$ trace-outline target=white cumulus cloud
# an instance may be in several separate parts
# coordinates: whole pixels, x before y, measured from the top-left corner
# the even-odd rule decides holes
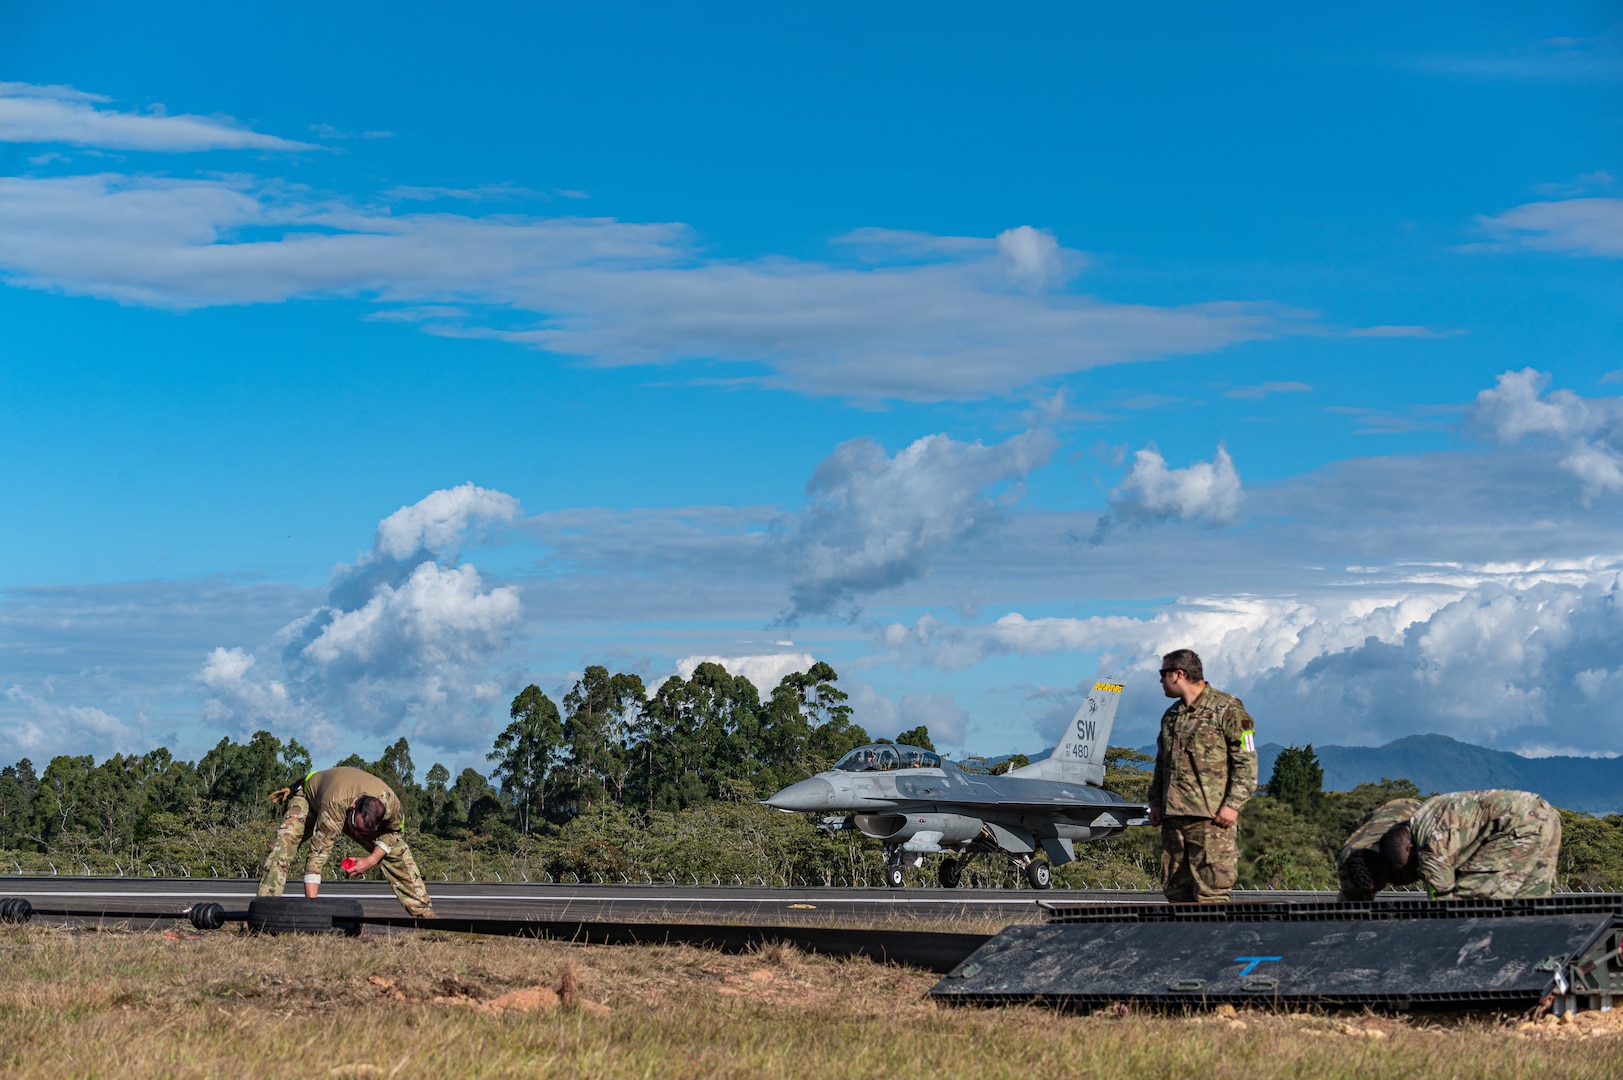
[[[443,556],[454,551],[471,528],[491,522],[510,523],[519,513],[519,500],[502,492],[477,487],[470,482],[453,488],[436,491],[418,502],[400,509],[382,520],[377,531],[375,550],[386,557],[397,560],[407,558],[420,550],[427,550]]]
[[[1154,674],[1160,656],[1174,648],[1191,647],[1203,657],[1209,682],[1244,697],[1267,741],[1369,745],[1420,732],[1439,732],[1470,742],[1513,749],[1553,744],[1582,748],[1583,753],[1611,753],[1623,745],[1623,721],[1606,707],[1623,680],[1623,557],[1510,565],[1405,565],[1312,595],[1187,597],[1144,617],[1028,618],[1013,612],[985,625],[950,625],[931,617],[885,627],[876,638],[885,654],[912,662],[964,669],[992,655],[1073,652],[1100,656],[1100,669],[1124,676],[1130,689],[1123,702],[1123,739],[1147,739],[1163,705]]]
[[[1012,277],[1039,287],[1060,279],[1066,269],[1059,242],[1051,233],[1028,226],[1020,226],[1000,233],[996,239],[997,251],[1010,261]]]
[[[1529,368],[1499,374],[1494,387],[1480,392],[1467,418],[1502,444],[1512,444],[1526,437],[1549,437],[1566,447],[1560,464],[1581,481],[1585,502],[1623,489],[1623,398],[1584,398],[1565,388],[1546,393],[1551,375]]]
[[[471,660],[498,643],[501,634],[518,620],[519,604],[517,589],[510,586],[485,592],[479,575],[472,565],[449,568],[428,562],[420,563],[401,586],[380,585],[363,607],[355,610],[334,612],[314,640],[303,648],[302,655],[324,666],[345,663],[371,665],[393,655],[416,654],[427,666]]]
[[[434,493],[380,521],[372,553],[353,565],[339,567],[325,603],[291,622],[259,649],[215,647],[197,675],[208,696],[203,715],[214,724],[243,734],[258,726],[296,735],[322,752],[350,734],[407,734],[438,746],[456,748],[481,740],[502,692],[496,669],[522,617],[519,589],[510,585],[487,588],[474,565],[444,565],[439,556],[453,553],[476,527],[516,517],[519,505],[511,496],[467,484]]]
[[[1185,468],[1169,468],[1164,457],[1152,446],[1138,450],[1124,479],[1111,494],[1108,511],[1101,520],[1095,538],[1101,537],[1115,524],[1137,525],[1169,520],[1202,521],[1214,525],[1232,524],[1239,515],[1241,499],[1241,481],[1227,448],[1219,446],[1211,462],[1196,462]]]
[[[807,671],[817,662],[812,654],[805,651],[737,656],[689,656],[679,659],[676,664],[677,673],[684,679],[690,678],[700,664],[711,663],[719,665],[732,675],[745,677],[765,698],[787,674]]]

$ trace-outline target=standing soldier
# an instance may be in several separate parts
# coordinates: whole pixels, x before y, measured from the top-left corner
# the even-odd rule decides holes
[[[1392,881],[1424,879],[1432,898],[1509,899],[1549,895],[1553,890],[1562,830],[1559,812],[1539,795],[1522,791],[1493,789],[1436,795],[1422,804],[1409,820],[1390,829],[1380,843]]]
[[[1405,884],[1409,881],[1394,881],[1380,850],[1382,838],[1395,826],[1408,822],[1422,803],[1418,798],[1399,798],[1385,803],[1371,814],[1350,837],[1341,850],[1338,859],[1341,899],[1352,901],[1369,901],[1389,883]]]
[[[1254,725],[1239,699],[1210,687],[1204,680],[1201,659],[1190,649],[1179,649],[1163,656],[1160,674],[1165,696],[1180,699],[1163,714],[1153,775],[1147,798],[1150,825],[1162,825],[1164,894],[1170,902],[1226,902],[1237,877],[1238,850],[1237,827],[1238,814],[1255,789],[1257,778]]]
[[[310,841],[303,881],[305,897],[317,898],[322,871],[340,834],[347,835],[370,852],[344,871],[350,879],[359,877],[378,864],[406,911],[414,917],[435,917],[427,890],[402,833],[403,813],[399,798],[383,780],[357,768],[339,767],[309,773],[304,779],[271,795],[273,800],[286,803],[285,813],[265,862],[257,894],[263,898],[282,895],[289,865],[301,842]]]

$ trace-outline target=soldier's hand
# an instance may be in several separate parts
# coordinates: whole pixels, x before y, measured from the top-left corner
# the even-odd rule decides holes
[[[367,857],[357,860],[345,860],[342,870],[348,878],[354,879],[364,875],[381,860],[381,853],[375,849]]]
[[[1238,811],[1232,807],[1224,806],[1218,812],[1213,819],[1214,823],[1223,828],[1231,828],[1236,824],[1238,817]]]
[[[1159,808],[1151,807],[1148,812],[1148,825],[1155,826],[1161,824],[1162,816],[1162,812]]]

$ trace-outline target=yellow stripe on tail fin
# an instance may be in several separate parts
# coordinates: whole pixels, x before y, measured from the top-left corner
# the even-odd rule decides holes
[[[1104,773],[1104,757],[1123,689],[1123,684],[1104,680],[1096,681],[1049,757],[1012,771],[1006,775],[1056,780],[1102,786]]]

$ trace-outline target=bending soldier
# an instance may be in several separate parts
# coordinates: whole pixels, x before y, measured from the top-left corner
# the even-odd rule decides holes
[[[378,865],[407,912],[414,917],[434,917],[430,898],[403,834],[403,812],[399,798],[384,781],[358,768],[338,767],[314,772],[271,797],[287,801],[284,816],[264,864],[258,896],[282,896],[290,863],[302,842],[310,841],[303,879],[305,897],[317,897],[322,871],[340,834],[349,836],[370,852],[345,873],[355,879]]]
[[[1380,849],[1382,838],[1396,825],[1407,823],[1422,803],[1418,798],[1399,798],[1383,804],[1351,835],[1341,850],[1338,859],[1341,899],[1351,901],[1369,901],[1392,881]]]
[[[1257,777],[1254,724],[1239,699],[1210,687],[1204,680],[1201,659],[1191,650],[1179,649],[1164,656],[1160,673],[1165,696],[1180,699],[1163,714],[1153,775],[1146,801],[1150,806],[1149,823],[1162,825],[1164,895],[1171,902],[1218,902],[1228,900],[1237,878],[1238,860],[1237,820],[1240,811],[1255,789]]]
[[[1391,827],[1379,844],[1393,883],[1424,880],[1433,898],[1508,899],[1548,895],[1553,889],[1562,832],[1559,813],[1543,797],[1527,792],[1494,789],[1437,795],[1423,803],[1408,822]]]

